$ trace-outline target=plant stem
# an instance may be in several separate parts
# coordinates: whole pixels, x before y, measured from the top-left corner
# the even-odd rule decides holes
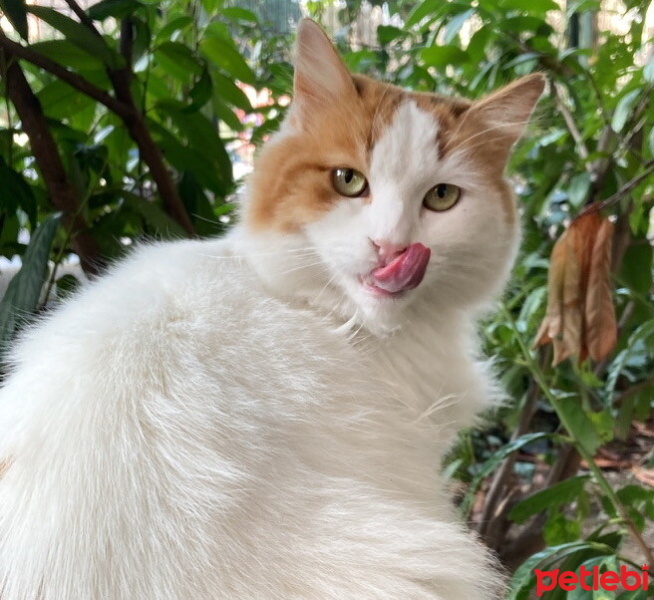
[[[646,560],[654,571],[654,553],[644,541],[622,503],[594,460],[593,456],[581,442],[573,437],[574,429],[567,420],[565,412],[561,410],[560,401],[552,392],[547,384],[545,375],[540,366],[533,356],[519,331],[511,314],[506,308],[503,303],[500,310],[512,329],[528,367],[542,392],[556,412],[558,417],[570,436],[573,444],[586,463],[596,482],[606,495],[627,527],[633,539],[641,549]]]

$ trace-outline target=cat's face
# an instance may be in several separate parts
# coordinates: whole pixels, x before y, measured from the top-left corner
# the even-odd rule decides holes
[[[246,226],[280,254],[265,267],[278,286],[316,300],[381,331],[400,324],[405,307],[421,296],[440,309],[484,304],[504,284],[520,235],[512,194],[502,176],[511,146],[519,136],[544,86],[541,76],[527,77],[477,103],[407,92],[393,86],[349,74],[322,31],[311,21],[303,21],[299,29],[294,98],[287,120],[262,151],[249,184],[249,198],[245,216]]]

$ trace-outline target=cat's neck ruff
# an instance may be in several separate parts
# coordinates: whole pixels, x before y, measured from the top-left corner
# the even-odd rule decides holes
[[[393,337],[401,330],[410,330],[417,326],[424,329],[425,323],[434,333],[440,331],[449,335],[468,328],[467,324],[472,321],[468,313],[451,306],[446,310],[435,303],[430,303],[430,290],[410,291],[405,298],[380,300],[381,310],[376,310],[374,314],[368,313],[352,301],[335,282],[338,274],[330,272],[321,262],[321,258],[302,233],[283,233],[252,234],[239,225],[230,234],[236,256],[243,256],[267,291],[276,297],[300,309],[309,309],[322,317],[335,330],[350,336],[354,339],[375,338],[382,340]],[[402,310],[396,310],[393,303],[402,303]],[[384,311],[384,302],[389,305]]]

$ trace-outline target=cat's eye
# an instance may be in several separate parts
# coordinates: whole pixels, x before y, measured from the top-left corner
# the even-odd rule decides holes
[[[461,188],[451,184],[440,183],[429,190],[425,196],[423,202],[425,207],[433,211],[445,211],[450,209],[459,201],[461,194]]]
[[[355,197],[363,195],[368,190],[368,183],[364,175],[355,169],[347,168],[337,168],[332,171],[332,183],[336,191],[340,194],[347,197]]]

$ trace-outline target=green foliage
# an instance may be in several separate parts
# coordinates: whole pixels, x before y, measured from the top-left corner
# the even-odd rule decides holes
[[[601,31],[595,42],[590,24],[602,4],[597,0],[570,1],[564,9],[552,0],[379,1],[393,21],[377,28],[377,46],[350,48],[362,2],[348,2],[339,12],[340,26],[334,33],[348,67],[411,89],[478,98],[524,74],[544,72],[551,83],[530,132],[516,149],[510,168],[524,225],[523,251],[500,311],[485,323],[483,340],[513,401],[499,411],[490,432],[464,434],[446,464],[446,473],[463,485],[461,512],[509,565],[524,561],[515,571],[508,598],[527,598],[534,588],[533,569],[597,564],[606,569],[628,562],[624,540],[634,540],[641,560],[649,560],[637,543],[654,524],[654,493],[632,478],[610,483],[596,461],[597,453],[631,436],[633,421],[651,422],[654,391],[654,307],[652,300],[652,248],[647,239],[652,202],[654,163],[654,59],[645,62],[643,26],[647,3],[626,2],[628,31]],[[12,38],[30,53],[18,55],[0,32],[0,70],[6,107],[0,125],[0,257],[22,256],[23,266],[0,305],[0,344],[6,344],[22,321],[42,308],[44,282],[64,296],[78,285],[72,276],[57,277],[57,263],[76,253],[86,267],[120,257],[138,239],[220,234],[232,209],[234,151],[230,143],[244,136],[259,144],[279,124],[292,83],[287,22],[299,15],[282,15],[281,4],[258,1],[227,3],[217,0],[101,0],[79,16],[14,0],[0,0],[0,8],[17,32]],[[621,326],[616,350],[600,363],[566,361],[554,369],[548,350],[529,349],[547,304],[547,271],[553,242],[586,204],[603,201],[604,212],[615,218],[614,295]],[[6,82],[15,74],[16,57],[43,114]],[[62,166],[42,164],[35,135],[51,138]],[[53,29],[53,39],[37,40],[27,29],[27,12]],[[520,553],[522,534],[542,532],[541,549],[530,557]],[[241,82],[270,92],[266,106],[253,108]],[[554,23],[579,24],[581,34],[567,36],[587,43],[570,45]],[[323,19],[335,3],[307,2],[306,11]],[[41,128],[28,130],[25,110],[35,114]],[[602,525],[593,529],[590,516],[603,510]],[[642,598],[605,592],[607,598]],[[29,244],[23,243],[23,231],[31,232]],[[652,453],[642,463],[652,469]],[[47,256],[55,268],[47,275]]]
[[[21,320],[27,320],[38,308],[48,271],[48,261],[51,247],[61,216],[57,212],[45,218],[38,226],[23,257],[24,268],[11,280],[4,296],[0,302],[0,353],[4,352],[6,345],[11,339],[21,324]]]

